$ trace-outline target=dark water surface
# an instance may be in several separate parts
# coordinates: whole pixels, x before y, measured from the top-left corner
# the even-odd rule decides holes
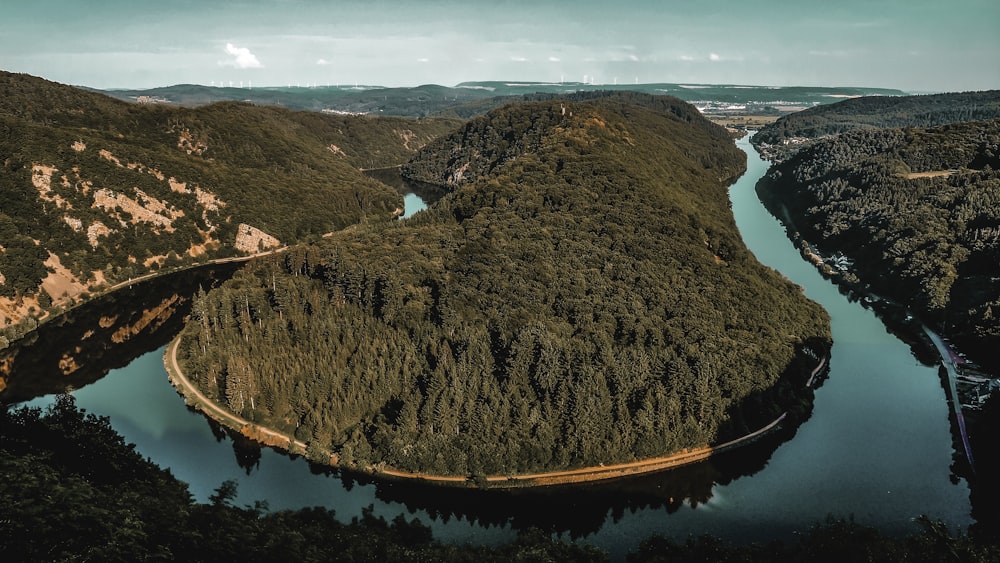
[[[754,539],[789,538],[832,515],[872,525],[894,534],[916,531],[912,518],[925,514],[957,528],[971,523],[968,485],[952,474],[953,449],[947,402],[935,368],[919,364],[907,345],[888,332],[873,312],[848,299],[800,258],[777,221],[768,214],[755,196],[754,185],[767,169],[745,139],[738,144],[749,154],[748,172],[731,188],[732,207],[745,241],[760,261],[783,272],[830,312],[834,339],[828,380],[817,390],[813,416],[795,431],[724,458],[658,475],[584,488],[510,493],[461,491],[368,481],[363,477],[315,471],[302,459],[235,442],[197,413],[190,412],[168,382],[162,363],[162,345],[74,393],[81,408],[110,417],[113,426],[144,454],[188,483],[195,498],[203,502],[222,481],[234,478],[239,484],[239,504],[265,499],[272,510],[318,505],[334,508],[341,519],[349,520],[371,504],[376,514],[391,519],[401,512],[432,526],[436,537],[447,542],[491,543],[512,540],[520,528],[536,527],[601,547],[619,558],[653,533],[677,537],[707,533],[738,542]],[[52,402],[50,396],[34,400],[35,405]]]

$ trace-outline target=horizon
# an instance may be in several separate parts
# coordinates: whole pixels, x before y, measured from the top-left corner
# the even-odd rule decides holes
[[[188,82],[138,88],[126,86],[99,88],[82,84],[65,84],[69,86],[89,88],[102,91],[144,91],[187,86],[192,86],[208,88],[249,90],[256,89],[310,89],[327,88],[344,90],[387,89],[412,89],[424,87],[439,87],[453,89],[465,88],[470,89],[486,89],[475,85],[492,83],[501,84],[509,87],[556,86],[578,87],[583,86],[596,88],[607,87],[626,89],[630,86],[645,86],[668,85],[682,88],[689,87],[693,90],[702,88],[769,89],[835,89],[897,90],[907,94],[928,94],[957,92],[959,91],[913,91],[869,85],[844,85],[836,84],[812,85],[792,84],[788,85],[725,83],[673,82],[603,83],[587,83],[575,81],[558,82],[492,79],[490,80],[465,80],[451,85],[431,82],[393,85],[375,84],[322,83],[302,84],[208,84]],[[46,80],[52,80],[43,76],[38,76]]]
[[[164,5],[152,0],[111,0],[94,5],[67,0],[39,0],[7,6],[0,28],[0,67],[62,83],[98,89],[146,89],[185,84],[205,85],[251,82],[265,88],[301,84],[364,84],[388,87],[503,80],[514,75],[523,82],[607,85],[650,84],[765,85],[779,87],[850,87],[894,89],[909,92],[949,92],[1000,89],[1000,4],[989,0],[956,0],[946,5],[928,0],[845,0],[835,5],[809,0],[788,6],[772,0],[749,3],[732,0],[717,0],[709,7],[676,1],[626,0],[613,6],[593,0],[555,1],[503,0],[491,3],[438,0],[416,4],[399,0],[323,2],[316,0],[247,0],[206,3],[183,0]]]

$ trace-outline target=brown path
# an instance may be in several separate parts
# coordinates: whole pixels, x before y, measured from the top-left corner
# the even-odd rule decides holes
[[[685,450],[669,455],[626,463],[594,466],[568,470],[526,474],[491,476],[485,477],[491,488],[507,488],[561,485],[615,479],[657,472],[699,462],[724,452],[749,443],[777,427],[788,413],[783,414],[763,428],[739,438],[716,446],[706,446]],[[450,485],[476,486],[469,478],[458,476],[444,476],[405,472],[389,469],[380,472],[386,476],[426,481],[430,483]]]
[[[255,258],[261,257],[286,251],[289,246],[282,247],[245,256],[238,256],[212,259],[205,262],[191,264],[176,268],[152,272],[120,282],[101,291],[94,297],[109,293],[132,284],[139,283],[157,277],[173,274],[184,270],[212,265],[218,265],[230,263],[247,262]]]
[[[298,449],[303,453],[308,445],[290,435],[257,425],[223,408],[200,392],[183,373],[179,366],[177,359],[177,350],[182,339],[179,335],[168,346],[164,355],[164,362],[170,382],[181,395],[185,397],[186,401],[214,420],[228,427],[236,429],[246,436],[262,441],[269,445],[274,445],[286,450]]]
[[[594,466],[568,470],[522,474],[485,476],[490,488],[507,488],[561,485],[615,479],[657,472],[699,462],[724,452],[750,443],[778,427],[788,413],[784,413],[767,425],[742,437],[714,446],[704,446],[680,451],[669,455],[626,463]],[[164,355],[164,362],[171,382],[181,395],[211,418],[256,440],[285,450],[300,449],[300,453],[306,450],[307,444],[289,435],[256,425],[226,410],[202,394],[186,377],[180,369],[176,355],[181,339],[180,335],[168,345]],[[366,469],[374,474],[397,479],[413,480],[448,486],[475,487],[480,486],[473,480],[464,476],[440,475],[403,471],[390,468],[379,469],[371,467]],[[827,362],[824,357],[811,374],[809,384]],[[331,465],[336,465],[336,457],[331,455]]]

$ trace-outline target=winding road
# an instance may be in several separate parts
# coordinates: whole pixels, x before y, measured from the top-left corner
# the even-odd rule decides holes
[[[949,382],[949,390],[951,398],[951,406],[958,425],[966,457],[970,467],[974,474],[975,470],[974,461],[961,405],[957,391],[957,373],[955,360],[956,356],[949,345],[944,341],[942,337],[923,324],[923,330],[936,347],[941,358],[941,365],[947,370]]]

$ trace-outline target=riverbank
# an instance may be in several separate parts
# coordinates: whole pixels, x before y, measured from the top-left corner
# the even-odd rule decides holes
[[[602,481],[645,475],[697,463],[739,447],[748,445],[778,428],[787,415],[787,411],[765,426],[738,438],[719,444],[687,449],[668,455],[631,462],[538,473],[467,477],[403,471],[382,466],[357,467],[340,465],[336,453],[328,453],[328,465],[342,469],[358,471],[380,477],[454,487],[473,488],[515,488],[544,487]],[[164,353],[164,364],[171,384],[188,405],[198,410],[215,421],[263,445],[299,455],[305,454],[308,445],[290,435],[258,425],[232,413],[204,395],[184,374],[177,359],[177,353],[182,337],[178,335],[167,347]],[[827,358],[823,357],[810,374],[805,387],[811,387],[819,373],[826,367]]]
[[[219,265],[247,262],[256,258],[287,251],[288,245],[278,248],[249,255],[219,258],[186,264],[169,268],[163,268],[134,278],[130,278],[109,286],[99,288],[93,293],[87,292],[68,301],[55,301],[51,307],[41,311],[38,315],[25,318],[18,323],[0,330],[0,350],[4,349],[7,345],[11,345],[28,336],[44,325],[60,318],[64,315],[91,302],[111,294],[123,288],[161,277],[175,274],[188,270]]]

